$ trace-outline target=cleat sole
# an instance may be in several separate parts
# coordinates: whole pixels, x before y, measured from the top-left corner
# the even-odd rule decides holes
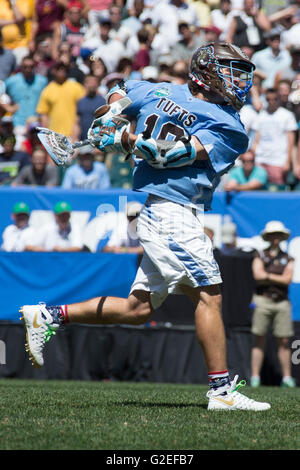
[[[26,336],[25,351],[29,353],[29,359],[34,367],[37,369],[41,368],[41,366],[37,364],[37,363],[34,358],[30,349],[29,344],[28,335],[24,318],[24,316],[22,315],[23,316],[19,319],[22,320],[23,320],[24,326],[26,330]],[[23,308],[22,306],[19,310],[19,312],[23,314],[23,310]]]
[[[20,312],[22,314],[20,318],[20,320],[23,320],[24,322],[23,308],[22,306],[19,310],[19,314]]]

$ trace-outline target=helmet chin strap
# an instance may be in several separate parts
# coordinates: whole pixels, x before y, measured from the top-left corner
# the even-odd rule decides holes
[[[226,99],[227,98],[221,95],[221,94],[217,92],[207,85],[203,83],[200,79],[196,78],[193,74],[190,73],[189,75],[190,79],[194,82],[200,87],[204,90],[208,92],[213,94],[214,98],[214,103],[217,104],[230,104],[230,101]]]
[[[211,88],[193,75],[194,74],[189,73],[189,76],[191,79],[193,81],[202,88],[203,88],[207,91],[211,91]]]

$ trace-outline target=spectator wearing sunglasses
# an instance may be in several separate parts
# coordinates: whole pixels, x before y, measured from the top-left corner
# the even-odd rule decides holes
[[[27,56],[22,59],[20,72],[9,77],[5,82],[6,88],[6,92],[10,97],[13,103],[17,104],[18,108],[13,117],[13,122],[16,134],[25,133],[26,131],[26,122],[29,117],[35,115],[36,107],[38,103],[40,95],[42,91],[48,82],[47,78],[41,75],[35,73],[34,67],[35,67],[34,61],[31,56]]]
[[[255,164],[255,158],[254,154],[252,150],[248,150],[248,151],[241,155],[240,154],[239,160],[241,161],[241,165],[234,168],[229,172],[229,177],[225,185],[225,191],[244,191],[259,190],[266,189],[268,179],[268,175],[267,171],[263,168]]]

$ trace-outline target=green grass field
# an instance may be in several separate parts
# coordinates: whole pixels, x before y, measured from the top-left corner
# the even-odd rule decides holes
[[[288,449],[300,449],[300,410],[299,389],[281,389],[277,387],[263,387],[254,390],[248,387],[243,391],[252,398],[271,402],[272,406],[271,410],[264,412],[207,412],[206,386],[169,384],[81,382],[69,381],[38,381],[1,379],[0,384],[0,450],[38,449],[47,450],[79,449],[90,450],[179,450]]]

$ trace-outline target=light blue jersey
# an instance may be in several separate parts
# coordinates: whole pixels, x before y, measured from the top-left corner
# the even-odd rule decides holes
[[[18,104],[18,108],[13,117],[13,122],[14,126],[26,126],[27,118],[36,114],[36,109],[41,93],[46,86],[48,82],[47,78],[36,73],[31,80],[26,80],[22,73],[20,72],[8,78],[5,83],[6,87],[6,91],[12,99],[13,102]]]
[[[104,190],[110,188],[110,179],[108,171],[105,165],[101,162],[94,162],[91,171],[85,171],[79,163],[69,167],[66,171],[62,184],[62,188],[67,189],[97,189]]]
[[[204,205],[205,210],[210,209],[213,192],[220,180],[220,176],[229,170],[238,156],[246,151],[248,144],[248,137],[237,112],[230,106],[213,104],[194,97],[191,93],[187,84],[183,85],[175,85],[168,83],[154,83],[130,80],[125,83],[127,96],[132,100],[132,104],[126,109],[126,114],[137,117],[136,135],[147,130],[148,135],[156,139],[171,140],[177,140],[188,134],[195,136],[205,148],[209,156],[209,160],[203,161],[196,161],[190,166],[186,166],[170,169],[154,169],[146,161],[135,158],[135,167],[133,175],[133,189],[147,192],[178,203],[195,206]]]

